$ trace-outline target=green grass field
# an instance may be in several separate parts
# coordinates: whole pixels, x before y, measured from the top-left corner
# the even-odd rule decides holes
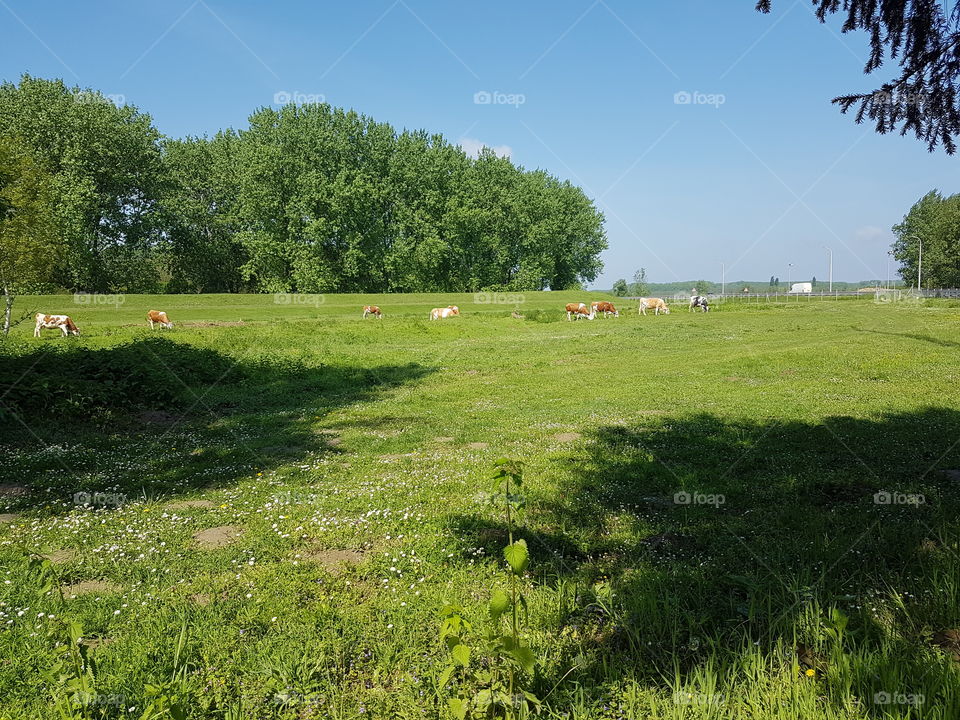
[[[530,547],[519,633],[535,653],[535,670],[513,669],[516,685],[543,699],[543,718],[960,718],[960,362],[960,305],[943,302],[883,305],[862,299],[724,305],[705,315],[676,304],[670,316],[638,318],[635,304],[619,318],[568,323],[559,308],[586,293],[525,293],[518,320],[512,304],[475,303],[473,296],[155,296],[18,298],[16,309],[71,314],[84,334],[70,339],[22,323],[0,347],[0,718],[450,718],[449,698],[473,698],[508,675],[504,659],[484,652],[490,595],[510,583],[502,553],[510,531],[491,498],[494,461],[506,456],[524,462],[525,504],[513,532]],[[473,653],[444,686],[439,679],[451,656],[440,637],[441,609],[459,604],[473,626],[460,634]],[[150,332],[146,310],[167,310],[176,328]],[[459,304],[460,318],[429,323],[430,307]],[[383,307],[383,321],[359,319],[365,302]],[[520,702],[492,714],[525,713]]]

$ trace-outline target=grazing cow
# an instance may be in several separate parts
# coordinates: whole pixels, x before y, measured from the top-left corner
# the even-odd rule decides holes
[[[80,331],[69,316],[63,315],[49,315],[41,313],[37,313],[35,317],[36,322],[34,336],[39,338],[41,329],[60,329],[64,337],[69,335],[80,336]]]
[[[669,314],[670,310],[662,298],[641,298],[639,305],[639,313],[645,315],[648,309],[654,309],[655,315],[659,315],[661,311],[665,314]]]
[[[707,298],[703,296],[697,295],[692,297],[691,296],[689,308],[691,312],[700,307],[704,313],[709,311],[709,304]]]
[[[602,312],[605,318],[612,314],[615,317],[619,317],[619,312],[612,303],[604,301],[592,303],[593,313]]]
[[[582,302],[580,303],[568,303],[565,307],[567,315],[568,321],[572,321],[572,315],[581,311],[581,310],[586,311],[587,306]]]
[[[378,318],[378,319],[382,319],[383,314],[381,310],[378,306],[374,305],[365,305],[363,308],[363,318],[365,319],[368,315],[372,315]]]
[[[155,325],[159,324],[161,328],[172,329],[174,324],[168,320],[167,314],[163,311],[149,310],[147,316],[148,323],[151,329],[154,329]]]
[[[455,316],[459,316],[460,312],[458,306],[449,306],[446,308],[435,308],[431,310],[430,319],[433,320],[443,319]]]
[[[594,319],[596,312],[593,308],[588,309],[584,303],[570,303],[566,305],[568,321],[585,318],[590,320]]]

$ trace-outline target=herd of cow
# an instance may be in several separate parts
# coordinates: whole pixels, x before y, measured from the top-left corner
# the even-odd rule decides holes
[[[581,318],[593,320],[598,313],[606,317],[619,317],[620,313],[612,303],[605,301],[595,301],[588,306],[584,303],[570,303],[565,306],[568,321]],[[80,336],[80,330],[68,315],[51,315],[37,312],[34,337],[40,337],[41,329],[56,329],[61,331],[64,337],[71,335]],[[646,315],[648,309],[654,311],[655,315],[670,314],[670,310],[662,298],[640,298],[638,313]],[[173,325],[164,311],[149,310],[147,316],[147,321],[151,329],[158,327],[172,329]],[[458,306],[451,305],[444,308],[435,308],[430,311],[429,320],[438,320],[461,315]],[[699,309],[705,312],[709,311],[708,299],[700,295],[691,297],[689,307],[691,311]],[[384,314],[377,305],[364,305],[361,318],[371,316],[381,320]]]
[[[584,303],[568,303],[565,308],[568,321],[579,319],[594,319],[597,314],[602,314],[605,318],[610,316],[619,317],[620,313],[612,303],[605,301],[593,301],[589,307]],[[662,298],[639,298],[638,314],[646,315],[648,310],[654,311],[655,315],[670,313],[670,309]],[[693,311],[698,309],[704,312],[709,312],[709,303],[706,297],[697,295],[690,298],[689,309]]]

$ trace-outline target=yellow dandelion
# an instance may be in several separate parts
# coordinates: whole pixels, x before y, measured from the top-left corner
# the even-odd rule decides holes
[[[222,504],[218,507],[222,508],[226,508],[229,506],[226,504]]]
[[[805,671],[806,676],[809,677],[813,677],[816,675],[816,671],[814,669],[810,668]]]

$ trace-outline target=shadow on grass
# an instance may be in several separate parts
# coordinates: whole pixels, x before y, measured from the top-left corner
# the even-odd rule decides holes
[[[960,347],[960,342],[953,341],[927,335],[916,333],[899,333],[854,327],[857,331],[875,334],[879,334],[905,338],[916,340],[933,344],[941,347],[952,348]]]
[[[238,478],[322,453],[338,453],[334,437],[316,430],[317,419],[338,408],[375,399],[384,392],[424,377],[433,369],[416,365],[365,367],[305,365],[297,360],[251,361],[161,338],[146,338],[103,350],[64,345],[0,354],[0,469],[4,476],[0,484],[30,488],[29,496],[15,488],[0,498],[0,507],[21,510],[43,505],[50,513],[68,510],[74,493],[104,491],[123,493],[128,499],[178,493],[235,482]]]
[[[578,655],[588,658],[574,678],[583,686],[625,674],[666,690],[702,677],[708,667],[729,678],[747,678],[759,665],[801,683],[809,681],[803,671],[813,669],[817,692],[839,712],[856,695],[869,717],[913,717],[911,705],[887,706],[879,694],[925,696],[926,708],[945,707],[944,714],[926,717],[960,717],[960,698],[955,690],[958,670],[941,633],[960,627],[959,483],[935,468],[959,467],[960,412],[943,407],[876,418],[832,417],[822,423],[729,421],[711,415],[652,419],[647,425],[598,427],[588,438],[584,450],[557,462],[549,495],[531,501],[526,530],[538,583],[577,588],[572,610],[558,614],[555,635],[579,638],[566,647],[568,667]],[[504,529],[476,518],[456,518],[464,543],[489,547],[487,555],[500,556]]]

